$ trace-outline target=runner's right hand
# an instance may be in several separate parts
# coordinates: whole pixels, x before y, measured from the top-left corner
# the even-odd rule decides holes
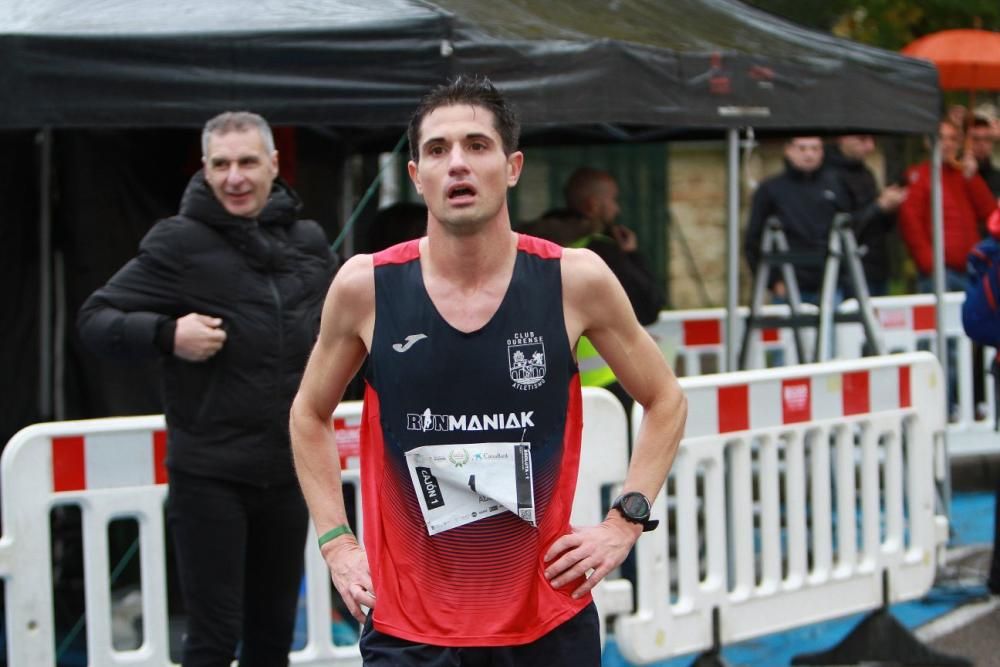
[[[366,615],[362,607],[374,608],[375,597],[366,553],[352,536],[344,536],[326,544],[320,549],[330,570],[332,582],[354,618],[360,623],[364,623]]]

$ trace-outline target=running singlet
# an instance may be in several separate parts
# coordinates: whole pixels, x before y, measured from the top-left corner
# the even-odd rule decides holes
[[[365,541],[376,597],[373,620],[376,630],[408,641],[449,646],[496,646],[529,643],[575,615],[591,601],[589,594],[576,601],[569,596],[578,583],[554,590],[544,577],[543,555],[552,542],[567,532],[577,477],[582,426],[580,384],[564,323],[560,266],[561,246],[520,234],[512,280],[497,312],[482,329],[466,334],[448,325],[433,305],[422,281],[418,240],[398,245],[374,255],[376,316],[367,372],[361,446]]]

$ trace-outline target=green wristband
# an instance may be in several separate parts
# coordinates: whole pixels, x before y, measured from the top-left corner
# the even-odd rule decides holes
[[[318,537],[318,544],[320,548],[327,543],[340,536],[345,534],[354,535],[348,524],[342,524],[333,528]]]

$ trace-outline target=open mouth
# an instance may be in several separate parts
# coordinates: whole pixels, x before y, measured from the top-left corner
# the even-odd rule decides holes
[[[476,194],[476,190],[471,185],[460,183],[448,187],[447,194],[449,201],[458,202],[472,199]]]

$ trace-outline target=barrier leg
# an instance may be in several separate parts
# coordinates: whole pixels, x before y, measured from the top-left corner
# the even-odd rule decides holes
[[[935,652],[921,642],[890,613],[888,603],[888,573],[883,571],[883,603],[880,608],[870,613],[836,646],[825,651],[795,655],[791,661],[791,665],[852,665],[884,662],[895,665],[917,665],[945,667],[972,667],[972,662],[964,658]]]
[[[716,606],[712,612],[713,636],[713,647],[699,655],[696,660],[692,663],[691,667],[729,667],[728,664],[721,655],[720,628],[719,610]]]
[[[992,362],[990,372],[993,377],[994,387],[994,431],[1000,431],[1000,347],[995,350],[996,353]]]

